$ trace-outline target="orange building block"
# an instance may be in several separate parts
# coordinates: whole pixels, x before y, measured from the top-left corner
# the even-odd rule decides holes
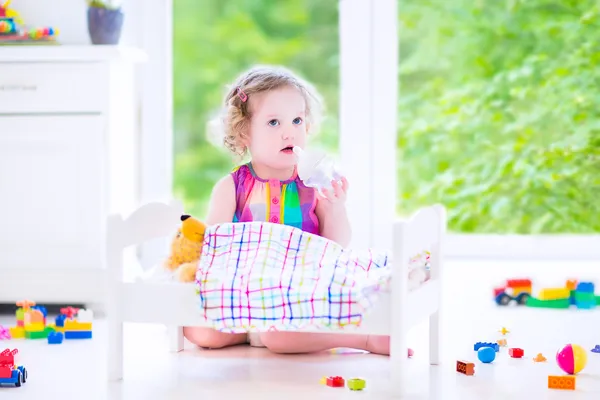
[[[574,376],[554,376],[550,375],[548,378],[548,388],[552,389],[556,389],[575,390],[576,383]]]
[[[577,286],[577,280],[567,280],[566,284],[566,288],[571,291],[571,290],[575,290]]]
[[[36,309],[31,309],[24,314],[24,325],[26,326],[30,324],[42,323],[43,325],[44,321],[44,317],[41,311]]]
[[[474,370],[475,366],[474,363],[465,362],[465,361],[458,360],[457,363],[456,369],[457,371],[466,375],[474,375]]]
[[[505,339],[500,339],[496,341],[499,346],[503,346],[503,347],[507,346],[507,340]]]

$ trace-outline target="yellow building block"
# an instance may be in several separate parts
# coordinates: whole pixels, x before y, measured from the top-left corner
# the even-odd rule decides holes
[[[25,337],[25,329],[22,327],[10,327],[9,329],[11,337],[14,339],[26,338]]]
[[[25,326],[24,328],[26,332],[40,332],[45,330],[45,326],[43,322],[37,322],[35,323],[25,324]]]
[[[549,288],[545,289],[541,289],[538,298],[540,300],[551,300],[566,299],[570,297],[570,290],[567,288]]]
[[[64,330],[67,331],[91,331],[92,329],[92,323],[90,322],[80,322],[73,320],[65,320],[64,325]]]

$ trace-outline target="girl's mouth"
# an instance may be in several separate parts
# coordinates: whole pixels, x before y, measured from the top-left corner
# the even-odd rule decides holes
[[[280,151],[286,154],[293,154],[293,146],[289,146],[284,148]]]

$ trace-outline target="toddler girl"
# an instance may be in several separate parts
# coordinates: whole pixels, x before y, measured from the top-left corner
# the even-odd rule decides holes
[[[320,101],[314,89],[307,83],[283,68],[275,67],[256,67],[246,72],[239,77],[225,97],[225,111],[222,123],[224,130],[224,145],[238,156],[250,155],[251,161],[238,167],[230,174],[218,181],[213,190],[205,223],[209,225],[230,222],[269,221],[293,226],[336,242],[347,247],[351,236],[351,230],[345,206],[348,183],[345,178],[332,182],[332,190],[324,190],[322,194],[312,188],[306,187],[298,177],[296,170],[296,157],[292,150],[294,146],[305,147],[307,135],[314,131],[319,121]],[[186,338],[200,347],[219,348],[250,342],[254,345],[260,342],[271,351],[278,353],[307,353],[343,347],[365,350],[373,353],[389,355],[389,336],[291,332],[270,332],[243,334],[223,333],[210,328],[186,327],[183,332]]]

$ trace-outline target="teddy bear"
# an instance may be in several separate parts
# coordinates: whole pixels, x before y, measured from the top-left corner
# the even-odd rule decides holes
[[[197,219],[189,215],[182,215],[180,219],[182,222],[171,242],[171,247],[170,255],[164,263],[164,267],[169,271],[173,273],[176,279],[181,282],[194,282],[197,269],[197,264],[201,257],[202,250],[206,225]]]

